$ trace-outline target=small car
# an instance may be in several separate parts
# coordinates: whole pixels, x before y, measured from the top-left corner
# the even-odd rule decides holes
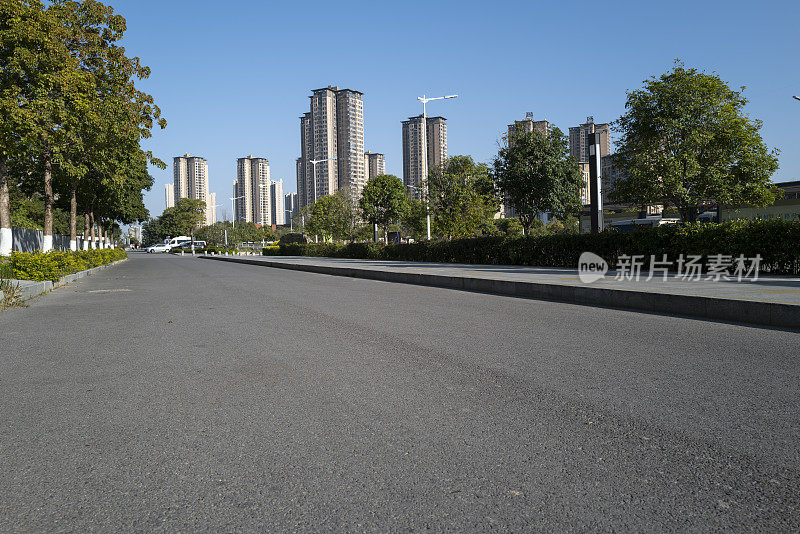
[[[146,253],[165,253],[169,251],[171,247],[164,243],[160,243],[151,246],[146,249]]]

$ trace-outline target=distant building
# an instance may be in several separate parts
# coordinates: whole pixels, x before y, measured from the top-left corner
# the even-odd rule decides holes
[[[335,193],[341,189],[349,190],[354,199],[359,199],[366,181],[366,170],[364,162],[364,138],[363,93],[350,89],[340,89],[336,85],[314,90],[310,98],[310,111],[303,114],[300,118],[301,142],[301,155],[296,164],[298,200],[301,208],[321,197]],[[319,161],[316,165],[311,161]]]
[[[173,166],[173,190],[174,206],[180,198],[188,198],[202,201],[206,203],[205,225],[209,225],[215,223],[215,209],[209,191],[208,165],[204,157],[187,155],[174,157]]]
[[[175,206],[174,184],[165,184],[165,208],[171,208]]]
[[[283,192],[283,181],[281,179],[277,181],[271,181],[269,186],[270,200],[269,225],[281,225],[285,224],[285,213],[283,206],[285,200]]]
[[[783,192],[774,203],[768,206],[762,207],[744,207],[732,208],[725,206],[719,206],[719,221],[721,222],[739,219],[781,219],[795,221],[800,221],[800,180],[784,182],[774,184]]]
[[[385,159],[384,154],[378,153],[373,153],[369,151],[365,153],[365,166],[367,171],[366,175],[367,181],[379,175],[385,174]]]
[[[525,119],[508,125],[508,139],[510,144],[514,135],[521,133],[529,133],[535,131],[547,136],[550,132],[550,124],[547,120],[535,121],[534,122],[532,113],[528,113]]]
[[[403,170],[403,180],[404,184],[415,187],[419,187],[427,177],[423,176],[426,162],[428,171],[444,163],[447,158],[447,128],[446,119],[440,116],[432,117],[426,117],[426,132],[422,133],[422,124],[423,116],[419,115],[402,122]],[[425,146],[427,154],[423,154],[423,135],[425,135]]]
[[[298,197],[297,193],[289,193],[285,195],[284,206],[284,213],[286,214],[287,218],[291,219],[297,216],[299,208],[297,197]]]
[[[574,127],[569,127],[569,136],[570,154],[576,161],[580,163],[589,161],[589,153],[588,134],[593,133],[600,133],[600,145],[601,157],[609,155],[611,146],[610,133],[610,124],[606,123],[598,124],[594,123],[593,117],[589,116],[584,124]]]
[[[251,222],[262,225],[270,224],[271,203],[270,186],[270,169],[268,159],[250,155],[246,157],[238,158],[237,163],[237,179],[234,183],[235,213],[235,221],[240,222]]]

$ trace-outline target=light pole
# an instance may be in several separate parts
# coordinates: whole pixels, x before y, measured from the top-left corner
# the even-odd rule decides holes
[[[293,212],[293,210],[289,210],[285,209],[285,213],[289,213],[290,225],[290,232],[293,232],[293,218],[291,215]]]
[[[800,97],[796,96],[793,96],[794,99],[800,101]]]
[[[232,204],[232,225],[234,229],[235,227],[236,212],[235,207],[235,201],[238,200],[245,198],[244,194],[243,196],[235,197],[230,197],[229,199],[231,200]]]
[[[327,161],[336,160],[336,156],[331,158],[315,160],[309,160],[312,165],[313,172],[313,176],[314,204],[317,200],[316,185],[316,164]]]
[[[421,129],[422,161],[422,177],[425,197],[426,201],[427,238],[430,242],[431,237],[430,222],[430,217],[427,190],[428,173],[427,150],[427,138],[426,115],[426,104],[431,101],[457,98],[458,94],[438,97],[428,97],[424,95],[416,98],[423,103],[423,109]]]

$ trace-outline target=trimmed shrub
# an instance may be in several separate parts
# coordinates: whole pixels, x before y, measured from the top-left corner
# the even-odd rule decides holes
[[[315,244],[292,244],[280,246],[280,254],[287,256],[307,256],[458,263],[577,268],[580,253],[588,251],[593,252],[606,260],[613,269],[620,255],[642,255],[647,263],[652,255],[660,260],[665,253],[669,261],[676,261],[680,255],[701,255],[704,263],[711,255],[721,254],[736,257],[743,254],[747,259],[761,255],[761,271],[776,274],[800,274],[800,222],[773,219],[769,220],[740,220],[717,224],[701,223],[645,228],[631,232],[605,232],[597,234],[559,234],[519,237],[491,236],[443,241],[382,245],[371,243],[356,243],[347,245]]]
[[[114,262],[127,257],[125,250],[121,248],[115,249],[97,249],[73,252],[67,251],[50,251],[46,253],[40,252],[27,253],[13,252],[9,263],[12,273],[12,278],[25,280],[42,281],[49,280],[55,282],[63,276]]]

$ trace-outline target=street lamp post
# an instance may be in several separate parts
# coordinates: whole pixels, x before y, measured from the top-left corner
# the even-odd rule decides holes
[[[431,229],[429,208],[427,190],[428,173],[427,150],[426,104],[431,101],[438,100],[457,98],[459,95],[450,95],[438,97],[428,97],[424,95],[416,98],[423,103],[423,109],[421,129],[422,161],[422,176],[426,206],[427,238],[430,242],[431,236]]]
[[[235,227],[236,212],[235,207],[235,201],[238,200],[245,198],[244,194],[243,196],[235,197],[230,197],[229,199],[231,200],[232,204],[232,225],[234,229]]]
[[[331,158],[315,160],[309,160],[312,165],[313,173],[313,181],[314,199],[315,203],[317,199],[316,184],[316,164],[337,159],[335,156]]]
[[[289,219],[290,217],[290,232],[293,232],[293,218],[291,215],[292,212],[293,214],[293,210],[289,210],[285,209],[285,213],[289,213],[290,214]]]
[[[314,198],[314,203],[316,203],[317,199],[316,175],[316,164],[337,159],[335,156],[331,158],[315,160],[309,160],[312,165]],[[315,242],[317,241],[317,237],[315,234]]]

